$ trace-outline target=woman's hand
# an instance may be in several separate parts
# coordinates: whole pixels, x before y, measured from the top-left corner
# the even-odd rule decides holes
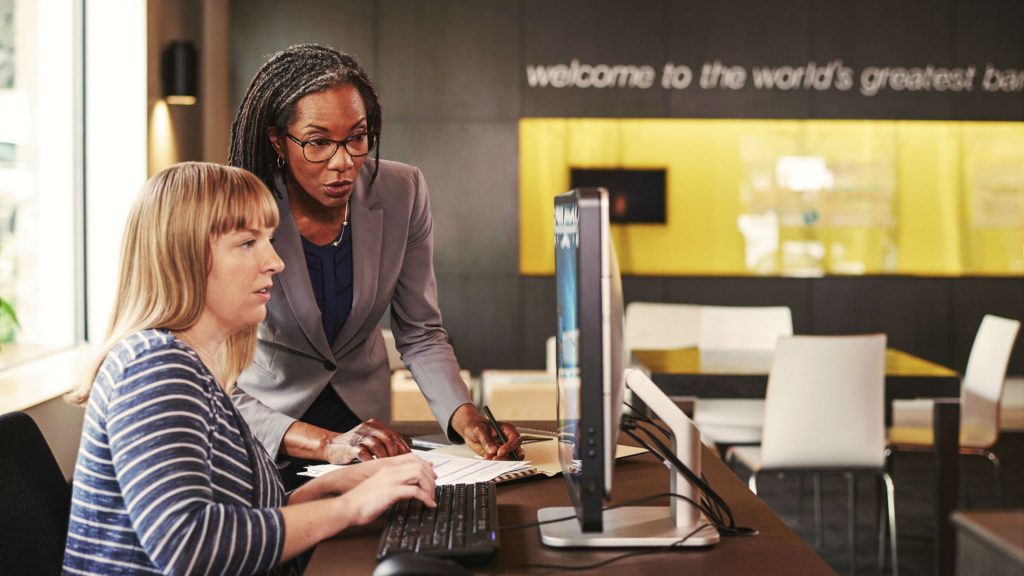
[[[508,459],[512,453],[519,459],[523,458],[524,454],[520,446],[521,438],[515,426],[508,423],[498,423],[507,441],[502,445],[489,421],[479,413],[473,405],[468,403],[462,405],[454,412],[450,422],[452,429],[462,437],[466,443],[473,451],[487,459]]]
[[[429,463],[413,454],[407,454],[402,456],[355,465],[352,469],[363,468],[372,472],[340,497],[349,520],[351,524],[360,525],[367,524],[375,519],[397,501],[412,498],[418,499],[431,508],[437,507],[434,499],[436,475]]]
[[[398,500],[415,498],[432,508],[436,507],[434,492],[436,476],[430,464],[413,454],[405,455],[361,463],[336,472],[334,478],[325,480],[329,475],[315,479],[295,492],[287,505],[281,509],[285,527],[285,541],[282,552],[282,560],[291,558],[352,525],[364,525],[374,520]],[[344,492],[341,496],[324,499],[326,485],[337,481],[336,488]]]
[[[357,459],[366,462],[379,458],[384,458],[409,453],[410,449],[401,435],[391,429],[375,418],[371,418],[348,432],[333,436],[323,448],[324,458],[327,462],[337,464],[345,464]]]

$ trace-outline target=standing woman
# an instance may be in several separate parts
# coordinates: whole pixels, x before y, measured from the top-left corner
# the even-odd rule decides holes
[[[271,459],[256,440],[228,397],[236,376],[249,365],[255,345],[255,326],[265,315],[273,278],[284,266],[270,242],[279,217],[273,198],[260,179],[243,170],[206,163],[187,163],[170,167],[149,180],[131,209],[123,238],[117,299],[103,353],[68,399],[88,405],[73,480],[73,493],[64,563],[65,574],[219,574],[294,573],[290,559],[349,526],[368,523],[401,498],[416,498],[433,507],[434,474],[429,465],[412,454],[348,467],[316,479],[286,496]]]
[[[230,163],[258,174],[276,194],[281,217],[276,246],[287,265],[260,329],[254,365],[241,375],[234,401],[268,451],[280,459],[323,461],[338,463],[395,455],[409,451],[401,437],[381,422],[390,417],[390,373],[379,321],[389,308],[397,346],[442,428],[454,442],[462,441],[489,459],[519,454],[519,434],[511,424],[502,424],[505,444],[472,404],[441,321],[433,265],[432,221],[424,175],[416,167],[380,159],[381,107],[375,87],[353,57],[319,45],[296,45],[273,56],[261,67],[248,88],[232,126]]]

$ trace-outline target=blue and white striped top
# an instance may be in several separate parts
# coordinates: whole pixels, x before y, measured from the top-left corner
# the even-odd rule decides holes
[[[192,349],[164,330],[147,330],[130,335],[113,347],[98,372],[88,404],[74,477],[71,513],[64,562],[64,574],[255,574],[270,571],[280,561],[284,540],[284,526],[280,508],[287,501],[273,462],[252,435],[230,399]]]

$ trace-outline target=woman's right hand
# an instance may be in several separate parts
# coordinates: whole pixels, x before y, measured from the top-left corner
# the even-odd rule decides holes
[[[368,468],[374,469],[373,473],[361,481],[356,486],[339,497],[339,501],[344,507],[351,524],[364,525],[374,520],[397,501],[412,498],[418,499],[431,508],[437,507],[434,498],[436,476],[430,463],[413,454],[407,454],[398,457],[375,461]],[[357,467],[368,466],[360,463]]]
[[[327,462],[337,464],[345,464],[357,459],[366,462],[379,458],[384,458],[409,453],[410,449],[402,436],[375,418],[371,418],[345,433],[339,434],[330,439],[324,448],[324,457]]]
[[[345,489],[343,478],[347,474],[336,474],[333,479],[318,478],[296,492],[288,505],[280,508],[285,526],[285,541],[281,559],[289,559],[352,525],[364,525],[374,520],[398,500],[415,498],[432,508],[437,506],[434,500],[435,474],[430,464],[414,454],[393,457],[350,466],[347,481],[354,481],[351,488],[338,497],[322,499],[330,493]],[[332,488],[327,485],[333,482],[339,484]],[[313,493],[322,488],[320,495]]]

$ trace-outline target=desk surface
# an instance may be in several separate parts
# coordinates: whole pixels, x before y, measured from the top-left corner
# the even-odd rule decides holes
[[[659,374],[688,375],[767,375],[770,370],[773,355],[769,352],[725,351],[702,351],[697,348],[686,348],[674,350],[637,350],[633,352],[637,360],[654,373]],[[956,372],[946,367],[893,348],[887,348],[885,359],[885,374],[891,377],[954,378],[958,376]]]
[[[628,558],[585,574],[634,574],[648,576],[660,568],[666,573],[757,574],[763,576],[801,574],[834,574],[833,570],[794,532],[788,527],[719,460],[704,448],[704,472],[713,486],[729,504],[739,525],[757,528],[761,534],[750,538],[725,538],[716,546],[705,549],[682,549]],[[503,567],[527,563],[540,563],[578,566],[607,559],[622,553],[622,550],[601,551],[552,549],[542,546],[538,529],[534,527],[501,531],[501,553],[489,563],[475,569],[477,574],[488,574]],[[370,574],[376,564],[374,557],[383,522],[379,520],[369,526],[348,531],[337,538],[321,543],[315,551],[305,575]],[[548,506],[571,506],[563,477],[533,478],[515,483],[498,485],[499,516],[503,525],[535,522],[537,509]],[[618,461],[615,472],[614,502],[667,491],[669,474],[665,466],[648,454]],[[399,424],[394,427],[405,434],[436,433],[436,424]],[[549,430],[552,423],[524,423]],[[524,573],[513,570],[502,574]]]

